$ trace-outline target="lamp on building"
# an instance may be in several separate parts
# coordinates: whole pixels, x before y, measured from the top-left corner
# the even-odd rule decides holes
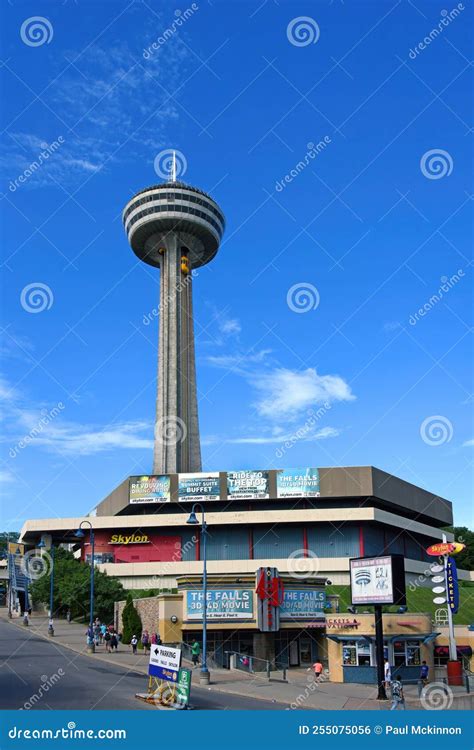
[[[202,542],[203,572],[202,584],[203,606],[203,638],[202,661],[200,676],[200,680],[201,684],[209,684],[210,680],[210,674],[207,665],[207,562],[206,549],[207,527],[205,520],[204,510],[201,504],[195,503],[192,507],[191,512],[186,523],[193,525],[200,525],[194,509],[199,508],[202,514],[201,530]]]
[[[170,621],[174,624],[176,624],[178,621],[178,617],[176,615],[172,615],[170,618]]]
[[[408,608],[406,605],[403,605],[399,607],[397,611],[397,614],[403,614],[407,612]]]
[[[91,563],[90,586],[90,616],[87,649],[89,653],[94,653],[95,651],[93,627],[94,607],[94,573],[95,569],[94,558],[95,544],[94,537],[94,533],[92,525],[89,521],[85,520],[80,523],[80,525],[74,535],[77,539],[84,539],[85,535],[82,529],[83,525],[86,524],[90,527],[89,536],[91,548]]]

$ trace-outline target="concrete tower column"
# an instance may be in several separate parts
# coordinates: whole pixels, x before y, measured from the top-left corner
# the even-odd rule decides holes
[[[192,297],[192,274],[182,271],[182,260],[189,257],[189,252],[180,233],[170,233],[160,240],[160,296],[158,376],[153,472],[157,474],[179,472],[197,472],[201,470],[201,457],[198,418]]]
[[[217,203],[203,191],[176,180],[174,168],[171,180],[160,185],[155,185],[138,192],[128,203],[122,216],[129,243],[138,257],[149,265],[160,269],[160,285],[158,367],[153,473],[158,474],[201,471],[201,459],[197,397],[192,289],[194,270],[210,262],[217,252],[225,227],[225,219]]]

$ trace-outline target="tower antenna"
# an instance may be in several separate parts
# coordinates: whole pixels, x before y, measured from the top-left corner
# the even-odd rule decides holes
[[[171,182],[176,182],[176,153],[174,149],[172,153],[171,172]]]

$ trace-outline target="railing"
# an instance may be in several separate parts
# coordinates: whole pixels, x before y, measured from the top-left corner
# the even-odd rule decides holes
[[[190,644],[182,642],[176,645],[181,648],[182,658],[188,661],[192,662],[192,648]],[[214,652],[208,651],[206,657],[207,667],[214,669],[222,669],[222,664],[216,660]],[[202,663],[202,653],[201,651],[198,661],[199,665]]]
[[[287,682],[286,675],[286,666],[270,660],[266,660],[246,654],[233,651],[225,651],[224,653],[227,658],[227,668],[232,670],[237,670],[251,674],[258,674],[262,676],[266,676],[268,680],[277,680]]]

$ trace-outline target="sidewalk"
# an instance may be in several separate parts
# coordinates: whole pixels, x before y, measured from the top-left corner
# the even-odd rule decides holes
[[[313,674],[304,670],[288,670],[287,675],[288,683],[270,681],[264,676],[222,669],[211,669],[211,686],[203,689],[273,701],[291,709],[348,710],[364,709],[369,710],[387,710],[390,706],[389,702],[376,701],[377,690],[373,685],[332,683],[328,682],[315,684]],[[148,665],[148,656],[141,650],[136,657],[131,652],[131,647],[119,643],[118,653],[106,654],[104,645],[97,647],[95,654],[88,655],[86,648],[86,624],[69,623],[64,620],[55,620],[54,626],[55,634],[54,639],[47,635],[48,618],[43,616],[31,616],[29,628],[23,626],[21,618],[9,620],[5,610],[0,610],[0,618],[9,622],[13,625],[55,642],[92,659],[104,661],[123,667],[127,671],[133,671],[144,675],[144,690],[145,690]],[[420,709],[416,685],[410,685],[405,688],[406,705],[408,709]],[[192,684],[199,688],[199,668],[193,671]]]

